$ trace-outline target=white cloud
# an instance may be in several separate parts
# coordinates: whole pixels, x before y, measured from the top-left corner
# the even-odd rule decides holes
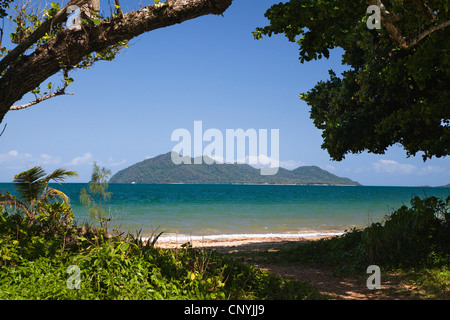
[[[32,158],[32,155],[28,153],[20,153],[19,151],[15,150],[10,150],[10,151],[6,153],[0,154],[0,163],[11,160],[26,159]]]
[[[7,162],[12,159],[12,158],[17,156],[16,153],[18,154],[18,152],[16,150],[12,150],[7,153],[0,154],[0,164],[2,164]]]
[[[418,170],[416,166],[409,164],[402,164],[396,161],[392,160],[387,160],[381,159],[376,162],[372,163],[372,165],[376,172],[382,173],[399,174],[409,174],[417,172]]]
[[[280,167],[290,170],[296,169],[299,167],[308,165],[303,162],[294,160],[288,160],[286,161],[280,161]]]
[[[22,168],[26,169],[26,165],[34,165],[45,164],[53,157],[49,155],[45,155],[38,158],[34,157],[29,153],[21,153],[17,150],[11,150],[8,152],[0,154],[0,164],[6,168],[11,169],[18,170]]]
[[[51,164],[53,165],[57,165],[61,163],[61,159],[58,155],[57,157],[51,155],[45,154],[41,154],[38,162],[42,164],[47,165]]]
[[[82,156],[73,158],[68,164],[68,165],[72,166],[81,165],[94,162],[93,161],[93,157],[92,154],[88,152],[89,153],[86,153]]]
[[[127,161],[127,159],[125,159],[118,161],[114,160],[113,157],[110,156],[107,161],[103,164],[103,162],[101,162],[98,164],[107,168],[110,167],[115,167],[120,166],[126,163]]]
[[[17,157],[19,154],[17,150],[12,150],[8,152],[8,155],[15,157]]]
[[[425,167],[420,169],[418,172],[419,175],[423,175],[432,174],[442,173],[446,171],[445,169],[438,166],[433,166],[429,165]]]
[[[239,159],[241,160],[237,160],[237,163],[246,163],[256,168],[272,167],[273,168],[278,167],[280,166],[280,162],[278,159],[269,157],[265,155],[260,155],[258,156],[246,156],[245,160]]]
[[[221,156],[217,155],[206,155],[209,157],[213,159],[216,163],[220,163],[221,164],[225,163],[225,159]]]

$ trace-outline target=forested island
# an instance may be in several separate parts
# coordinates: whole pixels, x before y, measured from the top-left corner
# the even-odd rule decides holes
[[[293,170],[288,170],[281,167],[275,175],[261,175],[259,170],[247,164],[222,164],[218,163],[208,164],[204,162],[201,164],[183,164],[176,165],[172,161],[170,152],[140,162],[133,165],[118,172],[111,177],[109,183],[174,183],[197,184],[285,184],[308,185],[316,184],[321,185],[342,185],[351,186],[360,185],[359,183],[347,178],[339,177],[316,166],[302,166]],[[192,158],[190,163],[195,163]]]

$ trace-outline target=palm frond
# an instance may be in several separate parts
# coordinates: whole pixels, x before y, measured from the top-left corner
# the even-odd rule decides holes
[[[14,176],[13,184],[14,184],[21,199],[29,203],[33,202],[33,200],[37,198],[43,187],[44,183],[42,179],[45,175],[45,171],[39,166],[36,166]]]
[[[52,180],[55,182],[60,183],[64,181],[64,180],[68,178],[79,177],[78,173],[75,171],[70,171],[66,169],[62,168],[58,168],[60,169],[57,169],[50,174],[44,179],[46,184],[47,184]]]
[[[29,209],[22,201],[15,196],[9,193],[9,191],[1,191],[0,194],[0,207],[2,207],[6,209],[5,207],[7,206],[14,207],[14,210],[20,209],[24,210],[27,215],[28,215]]]
[[[45,201],[47,201],[58,197],[66,203],[69,204],[70,202],[70,200],[68,196],[64,193],[63,192],[53,188],[48,188],[44,190],[41,196],[41,199]]]
[[[68,197],[61,192],[52,188],[48,189],[48,182],[53,181],[59,183],[63,182],[65,178],[78,177],[78,173],[76,171],[72,171],[62,168],[57,169],[47,176],[44,170],[40,166],[36,166],[14,176],[13,184],[14,184],[21,200],[29,204],[29,209],[32,210],[33,204],[40,195],[42,199],[49,199],[57,196],[67,202]]]

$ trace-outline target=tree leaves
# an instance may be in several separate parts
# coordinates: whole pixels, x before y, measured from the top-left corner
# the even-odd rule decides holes
[[[62,192],[54,188],[48,187],[49,181],[61,182],[70,177],[78,177],[78,173],[64,169],[57,169],[48,176],[40,166],[36,166],[14,176],[13,184],[15,185],[18,194],[18,198],[7,191],[0,191],[0,206],[3,208],[8,205],[15,211],[20,211],[27,216],[31,225],[35,222],[37,212],[41,216],[46,216],[58,209],[59,214],[69,212],[57,203],[52,203],[52,200],[58,198],[63,200],[65,205],[69,202],[69,198]]]
[[[105,201],[111,198],[111,193],[106,191],[108,187],[108,180],[111,175],[111,171],[103,167],[101,169],[95,161],[93,165],[93,170],[92,174],[91,179],[88,185],[89,193],[84,187],[81,191],[80,200],[85,207],[89,209],[89,214],[94,221],[98,221],[103,226],[104,223],[109,221],[109,219],[106,219],[106,213],[102,206],[102,201]]]
[[[21,198],[25,201],[29,203],[38,198],[38,196],[43,188],[46,182],[42,179],[45,175],[45,171],[39,166],[36,166],[14,176],[13,182]]]
[[[391,34],[384,27],[380,31],[368,29],[365,22],[367,1],[352,1],[292,0],[271,7],[266,13],[271,25],[256,29],[254,35],[256,39],[283,32],[289,41],[296,41],[300,48],[300,59],[302,63],[328,56],[331,49],[338,47],[343,49],[342,63],[350,68],[339,77],[331,71],[329,80],[317,83],[315,87],[299,96],[311,107],[311,116],[317,128],[322,129],[323,146],[334,160],[340,161],[349,153],[359,153],[365,151],[382,154],[393,144],[402,144],[408,156],[421,152],[424,160],[434,157],[442,157],[450,154],[450,128],[447,124],[450,118],[450,95],[447,87],[450,82],[450,27],[431,33],[412,48],[400,49],[391,38]],[[400,19],[395,23],[405,37],[410,38],[425,31],[432,26],[449,20],[448,1],[427,1],[427,5],[435,11],[435,20],[431,21],[415,2],[393,2],[388,9]]]

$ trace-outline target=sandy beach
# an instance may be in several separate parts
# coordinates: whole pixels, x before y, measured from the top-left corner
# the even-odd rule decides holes
[[[302,236],[296,237],[292,236],[286,237],[255,237],[247,236],[243,237],[215,238],[207,238],[190,240],[186,241],[185,239],[181,240],[158,240],[156,244],[157,247],[166,248],[178,248],[189,242],[193,248],[214,248],[220,251],[229,251],[234,249],[239,250],[249,250],[260,247],[278,245],[288,243],[299,243],[318,240],[332,237],[334,235],[325,235],[321,236],[307,236],[309,237]]]

